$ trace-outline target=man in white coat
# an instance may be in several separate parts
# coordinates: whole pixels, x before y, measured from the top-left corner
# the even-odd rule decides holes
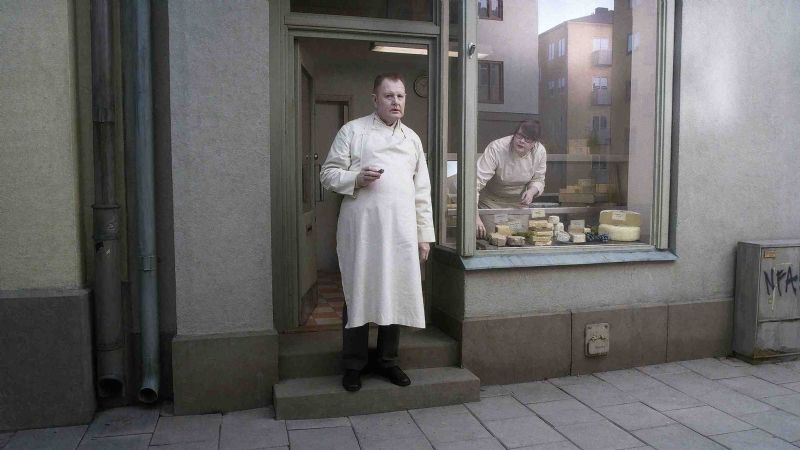
[[[397,385],[407,386],[411,379],[397,366],[400,325],[424,329],[425,321],[421,285],[420,262],[426,260],[430,250],[429,243],[435,241],[430,193],[430,181],[424,152],[418,135],[400,121],[404,114],[406,96],[404,82],[399,74],[390,73],[376,76],[372,97],[375,110],[373,114],[348,122],[338,132],[320,174],[322,186],[343,195],[337,226],[337,248],[346,304],[343,313],[343,358],[345,373],[342,382],[347,391],[358,391],[361,386],[360,376],[368,361],[369,322],[378,324],[377,373]]]

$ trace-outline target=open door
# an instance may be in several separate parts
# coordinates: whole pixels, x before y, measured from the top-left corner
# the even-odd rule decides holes
[[[303,59],[298,45],[296,49],[297,63],[297,75],[299,94],[297,129],[297,150],[300,154],[302,191],[300,197],[301,203],[302,220],[298,221],[300,228],[298,232],[299,239],[298,258],[299,287],[300,299],[298,325],[303,325],[316,306],[318,300],[316,287],[317,281],[316,246],[317,232],[316,227],[315,204],[316,199],[315,192],[318,174],[315,170],[319,159],[318,155],[314,150],[314,79]]]

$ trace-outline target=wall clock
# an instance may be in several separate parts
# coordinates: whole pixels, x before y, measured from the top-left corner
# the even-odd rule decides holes
[[[428,76],[422,75],[415,79],[413,86],[414,86],[414,91],[418,96],[423,98],[427,98],[429,93],[429,89]]]

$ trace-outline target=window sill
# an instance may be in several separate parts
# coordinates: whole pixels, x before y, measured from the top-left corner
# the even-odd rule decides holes
[[[624,249],[602,249],[590,251],[551,252],[545,251],[528,252],[524,250],[494,254],[490,252],[480,253],[471,257],[464,257],[460,256],[450,249],[438,246],[434,250],[434,258],[437,262],[466,271],[511,268],[570,266],[638,262],[667,262],[677,260],[677,256],[669,250],[658,250],[651,246],[643,245],[641,249],[633,249],[629,247]]]

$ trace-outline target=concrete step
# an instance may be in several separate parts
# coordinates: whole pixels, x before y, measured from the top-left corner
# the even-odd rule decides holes
[[[341,385],[341,375],[283,380],[274,386],[274,403],[277,419],[306,419],[338,417],[458,404],[466,402],[480,401],[480,379],[468,370],[456,367],[429,368],[405,370],[413,384],[405,387],[399,387],[376,375],[362,375],[362,388],[357,392],[347,392]]]
[[[342,374],[341,357],[342,334],[341,330],[331,331],[280,334],[279,339],[279,376],[281,380],[295,378]],[[399,365],[405,369],[411,369],[456,366],[460,364],[458,343],[437,328],[417,329],[402,327],[399,352],[400,358]],[[375,349],[377,340],[377,330],[370,330],[370,348]]]

